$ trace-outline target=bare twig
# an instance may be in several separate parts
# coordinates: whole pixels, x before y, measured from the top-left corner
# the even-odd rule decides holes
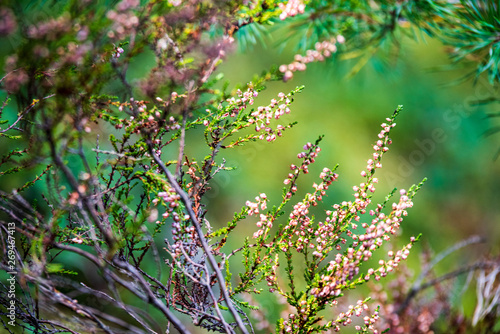
[[[480,262],[460,268],[431,280],[425,283],[422,283],[425,278],[434,266],[450,254],[468,245],[477,243],[484,242],[484,238],[477,236],[473,236],[456,244],[437,255],[419,276],[408,293],[406,298],[397,310],[397,313],[401,313],[409,304],[412,298],[414,298],[418,293],[443,281],[454,278],[468,272],[474,271],[481,268],[485,268],[492,264],[488,262]]]
[[[180,181],[181,180],[181,176],[182,166],[184,158],[185,136],[186,129],[187,113],[187,108],[184,108],[182,115],[182,123],[180,140],[179,145],[179,151],[177,164],[176,169],[176,179]]]
[[[434,268],[434,266],[445,258],[452,253],[458,250],[471,244],[480,243],[485,241],[485,239],[479,236],[472,236],[472,237],[457,243],[440,253],[432,260],[420,274],[413,285],[413,287],[417,287],[421,285],[422,282],[430,271]]]
[[[54,321],[46,320],[39,320],[40,323],[45,323],[49,324],[54,327],[58,327],[64,329],[64,330],[69,332],[73,334],[81,334],[77,332],[72,330],[66,326],[63,325]]]
[[[18,117],[10,126],[5,129],[0,130],[0,133],[4,133],[10,130],[15,127],[16,124],[22,119],[23,119],[26,114],[31,110],[32,110],[35,105],[40,101],[36,100],[31,103]],[[56,95],[54,94],[52,94],[42,98],[42,100],[44,100],[52,97]]]
[[[149,284],[145,280],[141,274],[132,266],[128,263],[115,258],[113,262],[119,267],[128,271],[137,279],[146,294],[146,300],[160,310],[174,326],[178,330],[182,333],[190,334],[190,333],[187,329],[173,313],[155,296],[151,290]],[[139,297],[143,298],[135,289],[124,286]]]
[[[120,278],[115,274],[103,265],[102,260],[91,254],[83,250],[78,248],[57,243],[55,243],[54,247],[70,251],[85,257],[104,270],[105,276],[108,276],[116,282],[124,287],[138,297],[150,303],[160,310],[174,326],[178,330],[182,333],[190,334],[190,333],[187,329],[173,313],[160,301],[155,297],[146,281],[144,279],[136,269],[128,263],[116,259],[112,262],[117,265],[119,268],[124,269],[135,279],[140,283],[146,296],[142,295],[133,285],[133,284]]]

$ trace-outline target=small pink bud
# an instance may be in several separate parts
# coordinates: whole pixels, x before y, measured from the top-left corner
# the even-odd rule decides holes
[[[285,82],[286,82],[290,80],[293,76],[293,72],[289,70],[288,70],[284,73],[283,80]]]

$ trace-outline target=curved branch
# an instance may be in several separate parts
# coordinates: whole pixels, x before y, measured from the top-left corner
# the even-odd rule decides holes
[[[480,269],[484,269],[490,267],[492,262],[484,261],[467,266],[465,266],[453,271],[438,277],[412,288],[409,292],[406,298],[396,311],[397,314],[399,314],[405,310],[411,301],[417,294],[426,289],[444,281],[458,277],[462,274],[466,273]]]

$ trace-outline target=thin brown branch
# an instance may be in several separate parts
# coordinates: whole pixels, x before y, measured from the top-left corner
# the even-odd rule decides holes
[[[116,239],[115,239],[109,226],[104,226],[99,218],[99,216],[95,209],[94,205],[90,202],[88,197],[83,194],[80,190],[79,184],[76,178],[68,167],[63,162],[60,155],[56,152],[55,142],[52,134],[51,129],[46,129],[46,133],[50,148],[52,157],[53,160],[63,173],[73,189],[78,195],[78,198],[82,200],[83,205],[90,215],[96,226],[100,230],[103,235],[108,246],[111,251],[116,243]]]
[[[38,104],[39,100],[34,100],[18,117],[10,126],[5,129],[0,130],[0,133],[4,133],[15,127],[15,126],[20,120],[24,118],[24,117],[28,112],[32,110],[35,105]],[[52,94],[42,98],[42,100],[44,100],[52,97],[56,95],[54,94]]]
[[[184,325],[180,321],[153,293],[150,288],[150,287],[141,274],[132,266],[128,263],[119,260],[115,258],[112,262],[120,268],[124,269],[135,279],[140,283],[146,296],[142,295],[137,289],[133,287],[133,284],[120,278],[109,269],[102,265],[102,260],[91,254],[81,249],[71,246],[55,243],[54,247],[71,251],[85,257],[104,270],[105,276],[107,275],[138,297],[148,302],[160,310],[174,326],[178,330],[182,333],[190,334],[190,333]]]
[[[41,323],[45,323],[50,325],[54,327],[58,327],[64,329],[64,330],[69,332],[73,334],[81,334],[77,332],[72,330],[66,326],[63,325],[54,321],[46,320],[40,320],[37,322]]]
[[[208,259],[213,270],[215,271],[220,288],[227,306],[232,314],[239,328],[244,334],[249,334],[242,320],[232,304],[229,294],[225,285],[225,280],[217,264],[217,262],[213,256],[212,251],[206,240],[200,224],[196,215],[192,208],[192,204],[190,199],[188,196],[179,185],[172,174],[158,156],[153,150],[153,146],[150,140],[147,140],[149,151],[156,163],[158,164],[172,186],[180,197],[185,206],[191,220],[202,245],[204,251]]]
[[[405,300],[399,307],[396,312],[396,313],[400,314],[407,308],[411,301],[417,294],[426,289],[434,286],[444,281],[455,278],[465,273],[471,272],[480,269],[488,268],[492,266],[492,263],[489,261],[482,261],[471,265],[462,267],[458,269],[443,275],[433,279],[427,282],[414,287],[409,291]]]
[[[135,279],[139,282],[147,296],[147,301],[153,305],[161,311],[174,326],[177,330],[183,333],[189,334],[190,332],[188,330],[172,312],[155,296],[151,290],[149,284],[145,280],[141,274],[132,266],[129,263],[121,261],[115,258],[113,262],[115,264],[120,268],[125,269],[133,275]],[[128,289],[139,297],[141,296],[135,289],[131,289],[131,287],[127,287]]]

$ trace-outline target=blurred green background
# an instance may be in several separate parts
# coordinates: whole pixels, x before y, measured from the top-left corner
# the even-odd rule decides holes
[[[383,169],[377,172],[379,180],[375,200],[380,202],[394,187],[405,189],[427,177],[428,181],[416,197],[402,228],[402,237],[397,242],[398,246],[407,243],[410,237],[422,233],[422,238],[408,260],[410,268],[418,275],[420,271],[420,257],[423,249],[439,252],[472,235],[486,236],[486,244],[458,252],[447,258],[436,270],[442,274],[474,261],[487,253],[498,254],[500,246],[500,161],[493,160],[500,146],[500,134],[486,137],[484,133],[498,125],[498,120],[487,115],[498,111],[497,104],[478,104],[474,102],[498,95],[498,91],[483,78],[458,84],[459,79],[475,67],[464,64],[451,66],[443,46],[438,42],[428,38],[417,42],[407,39],[403,40],[397,57],[379,55],[372,59],[354,76],[348,76],[355,62],[336,59],[310,64],[305,72],[296,72],[293,79],[286,83],[272,81],[259,96],[254,106],[265,105],[280,92],[288,93],[297,86],[305,85],[305,89],[295,97],[291,114],[282,118],[279,123],[284,125],[295,121],[299,124],[287,131],[275,143],[255,142],[233,150],[223,151],[221,155],[235,170],[218,174],[212,184],[212,189],[205,199],[208,212],[207,218],[215,226],[224,226],[246,202],[263,192],[270,198],[270,205],[279,203],[284,180],[289,172],[289,165],[298,161],[296,157],[306,142],[313,142],[321,135],[325,136],[321,144],[322,152],[308,175],[300,178],[299,193],[290,204],[298,202],[304,193],[309,191],[323,168],[338,165],[339,180],[333,184],[324,200],[324,206],[316,208],[317,218],[323,220],[321,212],[330,208],[333,204],[352,199],[352,187],[363,181],[359,173],[371,156],[381,123],[401,104],[404,108],[392,133],[393,143],[383,162]],[[278,33],[274,38],[229,55],[218,71],[232,84],[246,84],[256,75],[272,66],[291,63],[295,53],[304,53],[288,47],[281,51]],[[255,219],[249,218],[242,222],[228,241],[228,248],[240,248],[245,236],[251,236],[256,229]],[[208,149],[200,143],[201,131],[188,139],[187,153],[201,158]],[[275,299],[266,294],[260,300],[272,326],[279,314]],[[144,68],[150,68],[151,59],[146,56],[132,64],[128,75],[135,77],[145,73]],[[465,311],[470,315],[475,305],[464,302]],[[89,266],[89,280],[98,280]],[[96,143],[93,137],[87,143],[90,148]],[[234,273],[240,267],[233,262]],[[158,238],[160,243],[165,234]]]
[[[339,180],[330,189],[322,207],[317,210],[317,219],[324,220],[321,209],[328,209],[335,203],[352,199],[352,186],[363,182],[360,173],[371,156],[380,126],[400,103],[405,107],[392,134],[393,143],[378,174],[380,182],[374,199],[380,201],[395,187],[405,189],[427,177],[428,181],[416,197],[402,228],[402,237],[396,243],[400,245],[407,243],[410,236],[422,234],[421,242],[415,247],[409,260],[409,267],[417,276],[421,270],[421,255],[424,248],[434,254],[443,250],[472,235],[487,237],[487,244],[471,246],[448,257],[437,267],[437,273],[442,274],[474,262],[482,255],[489,253],[498,254],[500,235],[500,162],[494,159],[500,144],[500,135],[484,136],[486,132],[498,124],[495,118],[486,116],[498,110],[498,105],[475,103],[498,93],[483,77],[475,83],[471,80],[459,83],[460,78],[474,69],[473,65],[460,64],[451,66],[443,46],[435,40],[427,39],[418,41],[404,40],[398,58],[375,57],[354,76],[348,77],[354,62],[336,60],[311,64],[305,72],[296,72],[293,79],[287,83],[273,82],[260,95],[255,105],[265,105],[280,92],[287,93],[298,85],[305,85],[303,92],[297,95],[290,115],[280,120],[281,124],[297,121],[298,125],[287,131],[275,143],[257,142],[229,152],[223,152],[229,166],[238,167],[235,171],[219,174],[208,197],[209,220],[214,224],[224,223],[249,200],[264,191],[276,205],[280,199],[284,179],[289,171],[288,166],[297,161],[296,155],[307,141],[313,142],[320,135],[325,135],[321,144],[322,152],[308,175],[302,178],[299,189],[299,195],[311,190],[312,183],[317,182],[319,173],[324,166],[331,167],[339,162]],[[232,84],[249,82],[253,75],[271,66],[290,63],[297,52],[291,49],[277,52],[279,41],[275,40],[263,45],[258,45],[230,57],[219,69]],[[475,305],[474,294],[471,290],[461,307],[470,315]],[[246,225],[237,227],[248,236],[255,231],[255,220],[247,219]],[[234,238],[232,248],[241,247],[241,239]],[[264,305],[272,301],[263,297]],[[292,204],[300,200],[298,195]]]
[[[485,136],[485,132],[496,126],[496,120],[486,116],[498,110],[497,105],[473,103],[496,94],[496,90],[486,81],[480,78],[475,85],[471,80],[457,85],[457,79],[474,68],[465,67],[451,71],[443,68],[450,63],[442,46],[433,40],[417,43],[406,39],[399,58],[393,63],[382,64],[383,60],[377,59],[371,61],[353,78],[345,78],[351,64],[340,61],[309,64],[306,72],[297,72],[292,80],[286,83],[273,82],[260,95],[256,103],[266,104],[281,91],[287,93],[298,85],[304,85],[305,89],[295,97],[291,114],[277,123],[297,121],[298,125],[287,131],[274,143],[257,142],[226,153],[228,164],[237,167],[236,171],[227,173],[216,180],[209,203],[226,209],[211,211],[212,217],[217,221],[229,219],[235,210],[262,191],[276,199],[281,195],[282,182],[288,173],[288,166],[297,160],[296,155],[307,141],[314,141],[320,135],[326,135],[321,145],[323,150],[301,187],[310,187],[323,167],[339,164],[340,179],[331,189],[326,204],[331,205],[352,195],[352,186],[362,181],[359,174],[370,157],[381,125],[400,103],[404,106],[392,135],[393,142],[378,175],[380,181],[377,192],[380,200],[394,187],[405,189],[427,177],[428,181],[415,200],[415,205],[405,223],[404,231],[407,236],[422,233],[425,240],[438,249],[474,234],[486,235],[492,249],[498,249],[500,213],[499,181],[500,162],[494,159],[500,144],[500,136]],[[277,53],[273,48],[257,46],[229,58],[219,69],[231,83],[245,83],[256,73],[274,64],[289,63],[293,56],[292,52]]]

